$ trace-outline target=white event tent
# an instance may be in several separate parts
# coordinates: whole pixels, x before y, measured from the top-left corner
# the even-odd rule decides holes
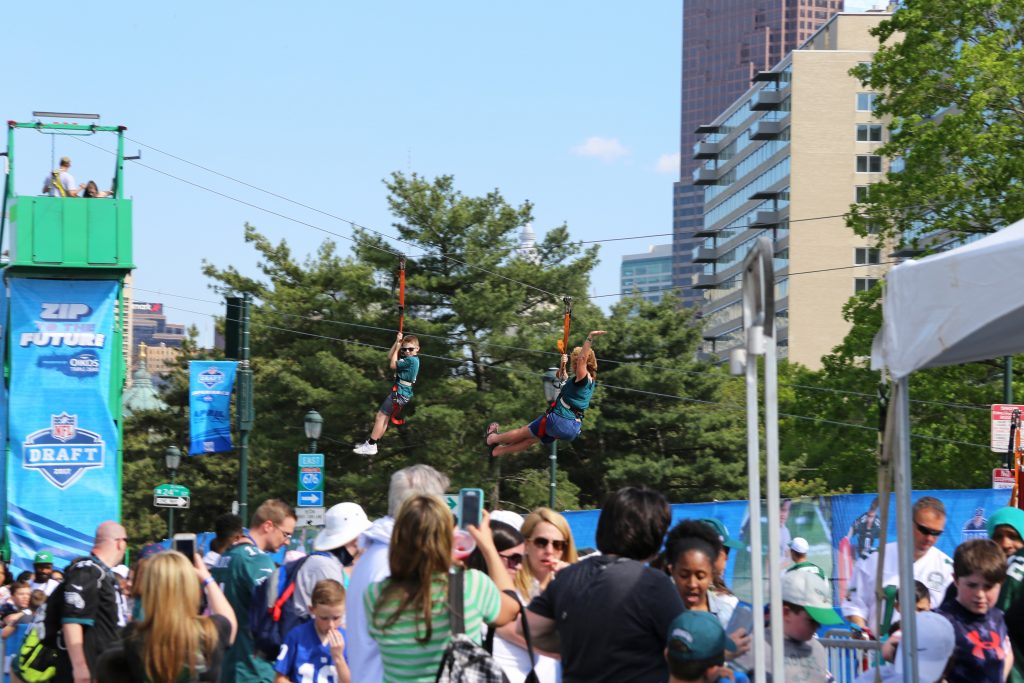
[[[894,433],[885,441],[896,448],[890,457],[896,464],[896,511],[900,558],[900,604],[913,605],[913,545],[911,539],[911,476],[908,378],[915,370],[973,362],[1024,352],[1024,219],[998,232],[958,248],[894,267],[886,276],[882,327],[875,339],[872,351],[872,368],[889,370],[894,383],[888,426]],[[913,619],[904,622],[901,652],[907,680],[917,680],[916,635]]]

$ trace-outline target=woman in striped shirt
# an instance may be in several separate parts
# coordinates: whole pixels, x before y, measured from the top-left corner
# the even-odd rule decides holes
[[[445,503],[436,496],[413,496],[403,503],[396,518],[389,550],[390,577],[369,587],[364,597],[366,612],[372,615],[369,625],[370,636],[378,643],[384,668],[384,680],[389,683],[429,683],[435,680],[444,650],[451,639],[448,602],[448,581],[452,558],[454,520]],[[469,528],[487,563],[489,576],[472,569],[465,571],[464,590],[464,611],[465,633],[478,642],[482,623],[498,626],[511,622],[518,614],[519,606],[514,598],[499,591],[513,590],[512,582],[490,534],[488,517],[485,513],[481,528]]]

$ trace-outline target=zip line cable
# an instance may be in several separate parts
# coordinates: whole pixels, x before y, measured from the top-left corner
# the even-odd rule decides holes
[[[730,410],[747,410],[744,406],[657,392],[629,387],[606,384],[599,382],[598,386],[613,390],[635,393],[724,408]],[[307,337],[388,351],[390,347],[298,330],[249,321],[251,326]],[[475,363],[467,359],[458,359],[421,353],[416,355],[459,365],[476,364],[488,369],[503,371],[508,373],[535,377],[541,377],[541,373],[505,367],[479,362]],[[874,427],[810,416],[806,416],[779,412],[779,416],[872,431],[878,430]],[[914,438],[949,443],[959,445],[988,449],[990,444],[979,444],[930,435],[910,434]],[[217,314],[191,310],[173,306],[165,306],[170,309],[217,318]],[[231,322],[242,322],[232,318]]]
[[[619,365],[620,366],[710,377],[716,380],[723,381],[738,379],[724,373],[677,368],[668,366],[598,357],[598,363]],[[557,352],[533,349],[483,340],[457,340],[447,336],[424,333],[416,333],[419,337],[437,339],[449,344],[480,345],[546,356],[560,356]],[[354,322],[300,315],[262,309],[264,314],[297,319],[315,323],[324,323],[384,332],[395,332],[394,329]],[[870,393],[793,383],[780,382],[779,386],[863,397],[874,400],[877,395]],[[914,399],[910,400],[914,403],[961,409],[989,411],[989,406]],[[132,287],[136,291],[140,291],[214,305],[222,305],[220,301],[208,300],[138,287]],[[220,314],[198,313],[213,316]],[[187,310],[170,306],[176,310]]]

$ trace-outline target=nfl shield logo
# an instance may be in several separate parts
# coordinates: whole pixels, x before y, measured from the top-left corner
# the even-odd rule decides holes
[[[51,415],[51,435],[58,441],[65,442],[75,437],[77,429],[77,415],[70,415],[63,411],[60,415]]]

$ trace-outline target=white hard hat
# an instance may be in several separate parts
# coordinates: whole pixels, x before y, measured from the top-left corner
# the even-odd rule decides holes
[[[343,502],[332,507],[325,513],[325,527],[317,536],[313,544],[314,550],[319,551],[333,550],[343,546],[354,540],[371,526],[369,519],[360,505],[350,502]]]

